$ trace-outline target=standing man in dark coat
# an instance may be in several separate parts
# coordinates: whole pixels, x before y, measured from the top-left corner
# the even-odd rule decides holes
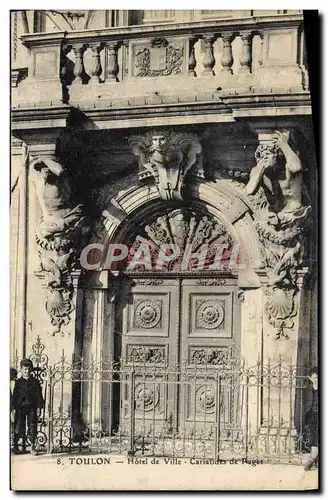
[[[305,425],[308,426],[310,433],[311,457],[304,466],[305,470],[310,470],[312,467],[317,465],[318,459],[318,449],[319,419],[319,412],[318,389],[318,372],[317,368],[312,368],[309,374],[309,378],[311,382],[311,405],[309,409],[305,415]]]
[[[31,360],[25,359],[20,362],[22,378],[18,378],[15,384],[13,395],[13,410],[15,411],[14,426],[14,452],[18,452],[18,441],[20,437],[25,437],[26,427],[26,420],[27,422],[27,434],[31,443],[31,454],[36,455],[37,453],[36,449],[37,423],[40,410],[43,408],[44,404],[40,382],[32,375],[33,367]]]

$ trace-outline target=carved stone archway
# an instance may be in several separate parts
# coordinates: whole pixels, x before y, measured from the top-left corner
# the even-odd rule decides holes
[[[257,361],[257,355],[261,352],[262,336],[262,307],[263,293],[258,275],[256,271],[260,264],[261,254],[261,249],[252,217],[252,211],[246,199],[235,188],[224,181],[218,180],[211,182],[200,179],[194,178],[191,191],[192,199],[181,201],[163,201],[155,186],[145,186],[135,185],[117,195],[108,206],[103,218],[103,226],[104,238],[109,244],[120,243],[127,243],[131,245],[138,234],[151,239],[153,243],[157,241],[152,231],[164,213],[174,219],[174,214],[181,223],[183,218],[181,214],[185,211],[189,213],[185,221],[190,224],[193,211],[202,214],[195,225],[196,229],[202,217],[212,224],[211,231],[215,228],[215,220],[221,227],[221,233],[227,235],[230,242],[240,245],[240,271],[234,270],[234,276],[238,283],[241,301],[241,309],[242,329],[240,343],[240,347],[242,354],[251,364]],[[98,310],[97,304],[101,304],[101,310],[98,314],[108,322],[104,326],[104,331],[97,340],[93,340],[93,355],[103,349],[109,350],[112,341],[109,340],[108,321],[114,327],[109,317],[114,315],[116,292],[114,282],[110,277],[107,270],[99,268],[99,272],[91,273],[87,287],[99,287],[99,293],[102,298],[99,303],[95,292],[87,292],[92,298],[92,308]],[[210,271],[209,277],[215,278],[215,273],[218,277],[222,272]],[[209,241],[214,240],[217,235],[212,231],[209,236]],[[110,300],[110,305],[106,306],[106,300]],[[92,336],[89,331],[87,337]],[[119,217],[117,207],[120,211]],[[169,239],[167,243],[173,241]]]
[[[181,206],[199,207],[218,220],[223,224],[235,243],[240,245],[240,262],[246,267],[238,273],[239,286],[255,288],[260,287],[260,281],[255,271],[261,266],[261,247],[252,216],[252,209],[247,200],[239,191],[224,181],[218,180],[211,182],[194,178],[191,187],[191,198],[183,202]],[[103,215],[103,231],[107,243],[113,243],[124,242],[133,225],[137,225],[142,221],[146,221],[151,213],[161,212],[161,203],[160,195],[155,186],[137,186],[137,185],[119,193],[111,202]],[[120,210],[119,217],[117,215],[117,206]],[[180,204],[174,205],[177,209]]]

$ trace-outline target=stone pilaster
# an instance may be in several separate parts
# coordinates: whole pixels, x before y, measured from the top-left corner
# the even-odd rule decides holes
[[[100,279],[89,279],[88,283],[82,284],[84,288],[83,341],[83,358],[86,362],[86,366],[90,366],[89,380],[82,387],[82,411],[85,422],[94,425],[93,431],[101,429],[105,431],[110,429],[112,407],[111,407],[113,384],[105,382],[111,380],[111,370],[114,360],[115,310],[116,289],[114,284],[108,282],[108,272],[94,273]],[[96,368],[100,370],[101,376],[96,378],[94,371]]]
[[[29,40],[28,47],[30,55],[27,59],[29,65],[28,72],[28,77],[20,83],[15,92],[13,105],[18,104],[22,107],[27,107],[34,106],[36,102],[45,105],[57,105],[62,103],[63,99],[62,83],[60,78],[62,59],[61,47],[65,36],[64,32],[58,32],[56,33],[50,33],[34,34],[34,38]]]
[[[17,357],[20,359],[26,355],[26,296],[27,274],[28,242],[28,206],[27,202],[28,184],[27,151],[26,145],[20,140],[13,139],[11,149],[11,239],[11,305],[11,359],[13,360]]]

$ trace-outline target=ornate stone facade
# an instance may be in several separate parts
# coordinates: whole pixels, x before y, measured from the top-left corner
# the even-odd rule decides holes
[[[224,424],[231,421],[230,403],[236,413],[241,395],[235,385],[241,365],[258,367],[252,376],[261,381],[263,365],[282,359],[296,366],[300,359],[314,366],[315,308],[304,318],[303,304],[314,297],[313,264],[316,260],[315,159],[307,145],[313,144],[310,97],[304,83],[307,71],[303,51],[302,14],[246,15],[235,27],[233,17],[224,20],[209,11],[178,24],[174,16],[153,25],[142,15],[134,25],[128,12],[102,17],[93,11],[48,13],[46,26],[57,24],[59,29],[23,34],[24,45],[29,49],[27,79],[16,81],[13,96],[14,171],[12,188],[14,204],[13,295],[13,348],[22,358],[37,331],[57,364],[64,348],[67,358],[82,358],[96,374],[102,358],[126,371],[116,398],[109,387],[95,384],[92,394],[85,385],[80,396],[83,419],[94,413],[97,423],[112,421],[113,402],[117,411],[116,430],[132,425],[130,409],[135,407],[138,427],[144,416],[157,432],[160,420],[171,432],[184,426],[193,434],[192,422],[207,421],[214,425],[217,414]],[[108,269],[98,255],[110,245],[125,245],[129,250],[127,260]],[[181,254],[157,264],[162,245],[175,245],[195,255],[185,266]],[[100,265],[91,271],[80,265],[81,250],[89,243],[98,244],[93,255]],[[250,389],[248,415],[252,422],[267,408],[264,390],[260,404]],[[129,266],[143,244],[150,250],[150,266]],[[272,422],[280,411],[283,421],[291,422],[293,410],[279,407],[273,395]],[[221,269],[212,269],[220,245],[227,248]],[[239,252],[233,269],[228,266],[233,245]],[[222,382],[223,399],[218,399],[218,381]],[[17,44],[18,17],[13,18]],[[165,375],[177,385],[165,386]],[[15,251],[21,234],[21,251]],[[135,391],[133,402],[131,392],[132,377]],[[285,51],[279,44],[280,35],[284,40]],[[188,375],[195,373],[192,386]],[[208,251],[200,257],[204,245]],[[70,400],[70,387],[65,397]]]

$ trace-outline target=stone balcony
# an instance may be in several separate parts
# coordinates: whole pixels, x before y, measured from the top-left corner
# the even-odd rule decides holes
[[[142,109],[142,116],[164,114],[177,116],[183,108],[191,116],[198,114],[205,121],[232,121],[237,117],[272,115],[311,114],[302,14],[281,14],[263,16],[176,23],[169,23],[78,31],[28,34],[21,37],[23,43],[29,50],[28,76],[14,87],[12,95],[14,112],[29,108],[60,108],[64,105],[78,108],[96,123],[98,128],[107,128],[120,114],[121,126],[128,116],[137,119]],[[139,127],[143,123],[135,121]]]

